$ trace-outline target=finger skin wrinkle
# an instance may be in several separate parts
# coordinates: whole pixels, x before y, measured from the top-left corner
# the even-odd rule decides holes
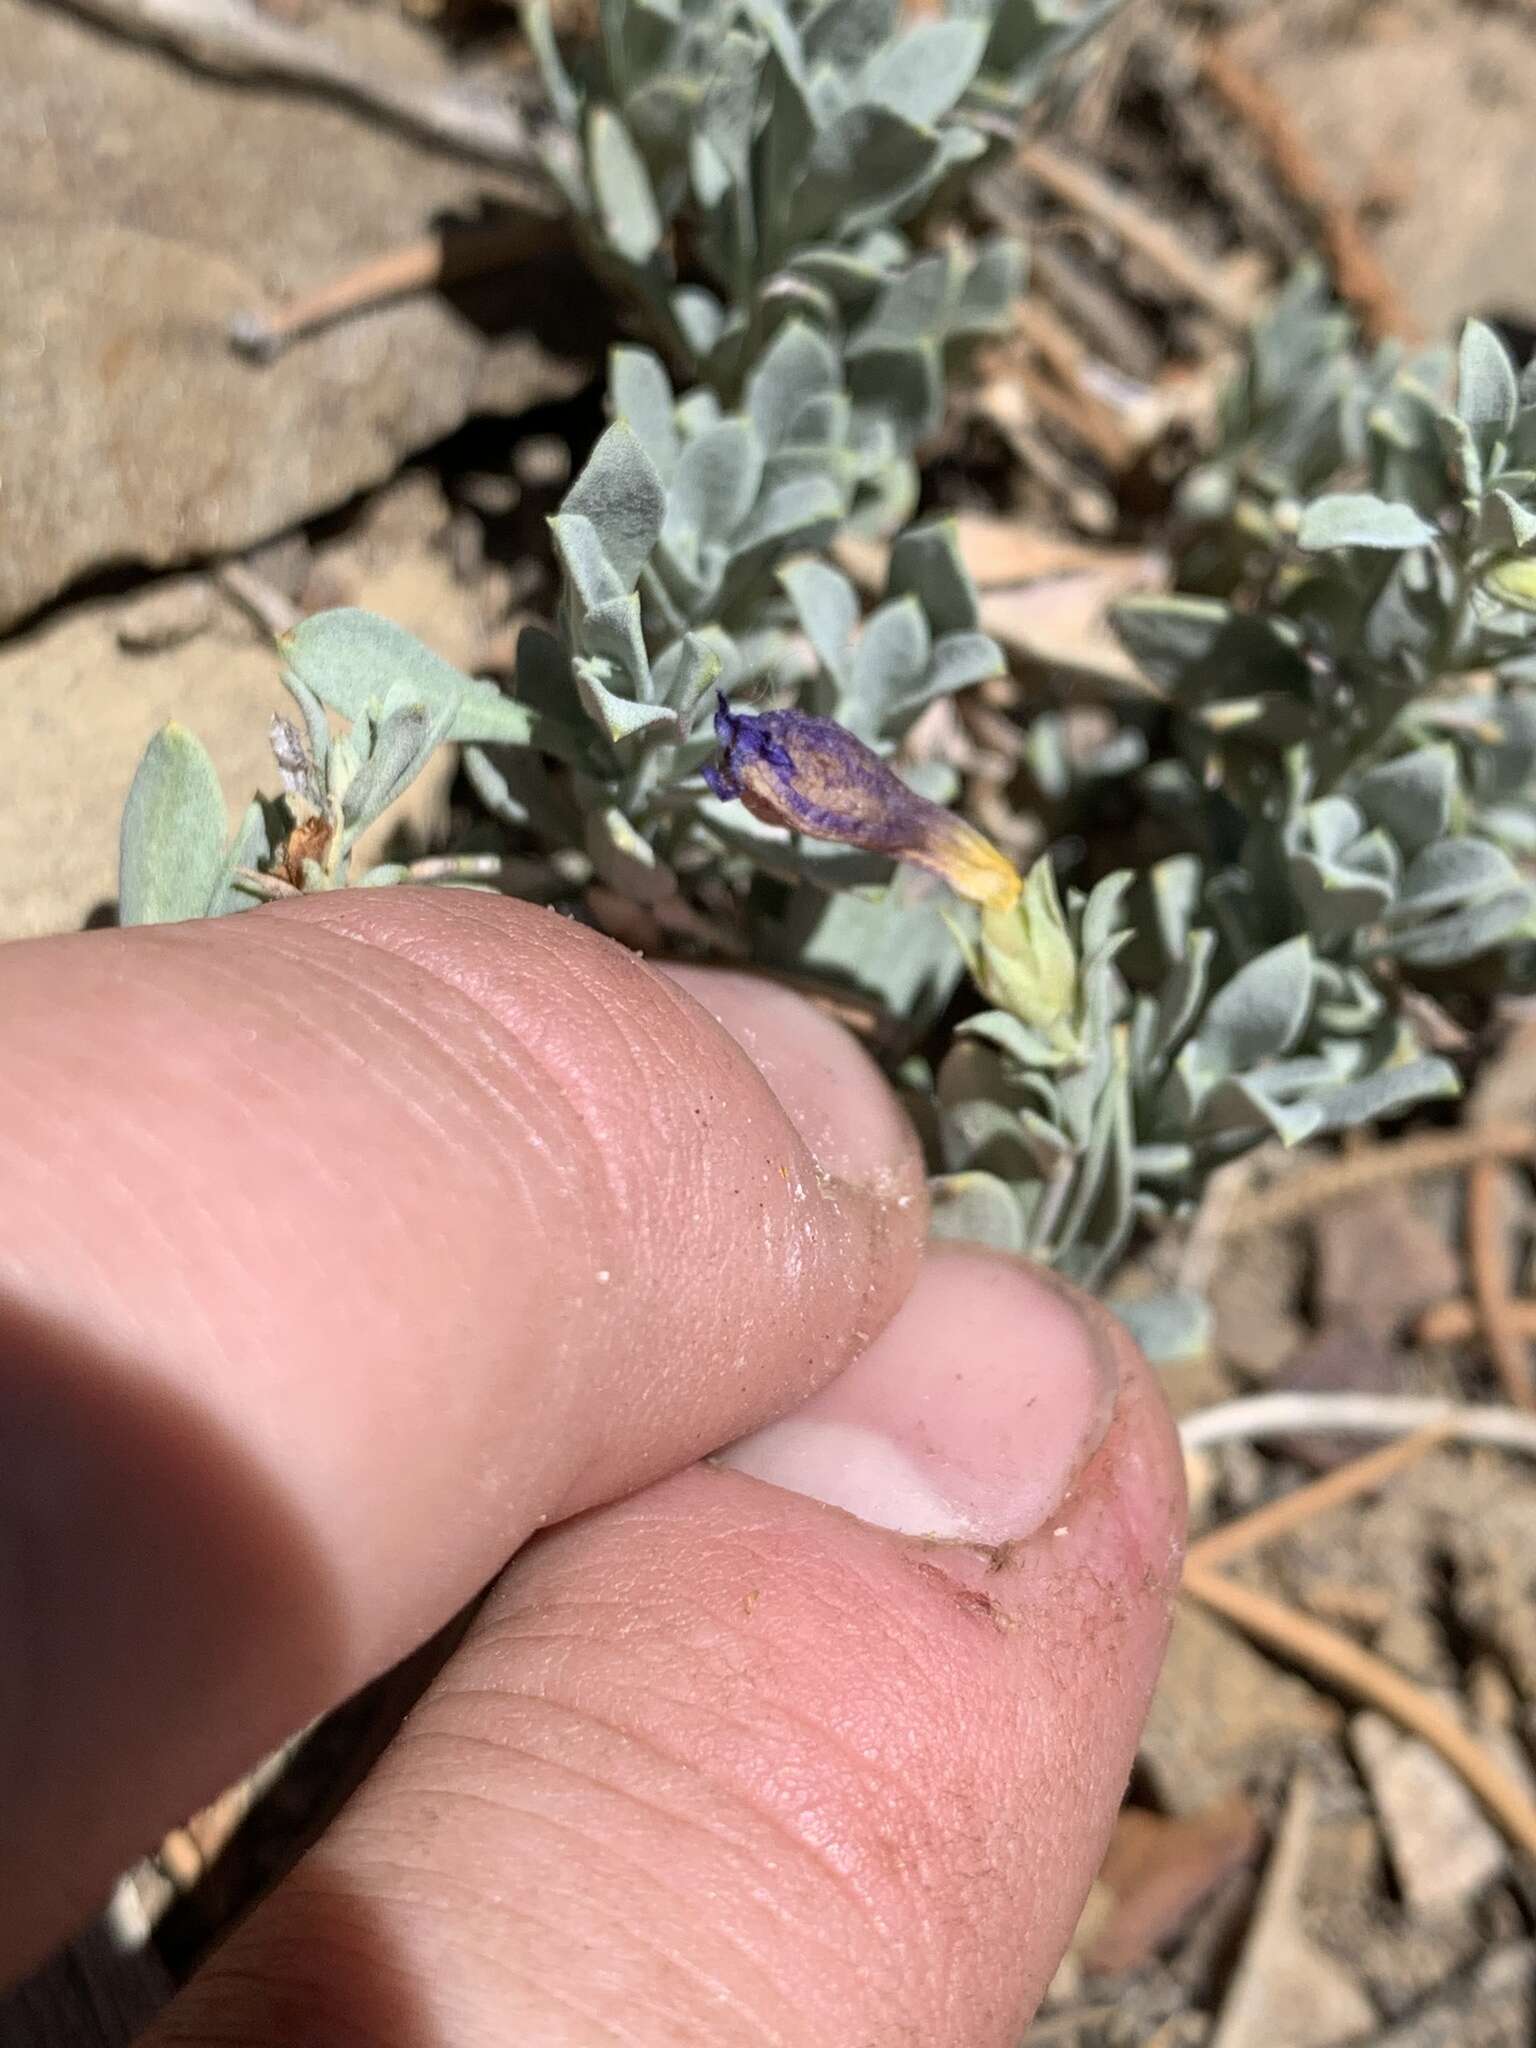
[[[714,1919],[708,1947],[690,1938],[698,1922],[699,1896],[673,1880],[669,1870],[695,1866],[686,1845],[663,1866],[617,1847],[606,1826],[611,1795],[641,1808],[640,1836],[681,1834],[676,1815],[620,1786],[586,1777],[575,1767],[501,1748],[508,1764],[531,1763],[539,1774],[564,1779],[566,1813],[533,1801],[522,1771],[509,1789],[467,1789],[453,1738],[443,1738],[445,1776],[422,1775],[393,1812],[387,1806],[351,1836],[347,1883],[388,1908],[407,1907],[436,1915],[443,1954],[452,1956],[487,1918],[493,1947],[516,1945],[531,1959],[558,1949],[569,1922],[576,1919],[614,1957],[629,1955],[637,1980],[677,1979],[688,1987],[690,2008],[735,2016],[742,2024],[732,2036],[778,2048],[789,2038],[763,2012],[778,1996],[771,1974],[740,1930]],[[499,1898],[488,1916],[489,1886],[474,1873],[517,1867],[526,1875],[514,1898]],[[389,1852],[401,1839],[423,1841],[420,1860],[404,1864]],[[454,1840],[450,1869],[436,1849],[440,1837]],[[556,1912],[542,1916],[530,1906],[532,1897],[554,1902]],[[710,1967],[715,1948],[725,1951],[721,1967]],[[476,1807],[482,1824],[461,1825]],[[516,1842],[515,1856],[496,1844]]]
[[[823,1856],[777,1811],[763,1809],[728,1786],[712,1785],[651,1738],[569,1707],[541,1719],[541,1742],[508,1726],[522,1706],[551,1704],[493,1696],[497,1709],[494,1735],[453,1727],[437,1732],[450,1758],[457,1744],[479,1752],[482,1771],[496,1768],[485,1756],[505,1761],[506,1808],[528,1823],[573,1835],[580,1853],[548,1881],[582,1894],[594,1879],[601,1890],[615,1861],[639,1871],[645,1882],[679,1898],[679,1927],[687,1926],[697,1906],[663,1874],[675,1870],[711,1870],[711,1896],[740,1901],[768,1922],[765,1939],[717,1920],[712,1930],[773,1981],[772,1968],[758,1960],[790,1931],[797,1942],[821,1950],[828,1968],[846,1973],[865,1936],[884,1932],[868,1926],[862,1903]],[[622,1838],[641,1843],[649,1854],[626,1853],[615,1845]],[[795,1911],[785,1889],[807,1900],[807,1911]],[[654,1790],[633,1782],[636,1761]]]

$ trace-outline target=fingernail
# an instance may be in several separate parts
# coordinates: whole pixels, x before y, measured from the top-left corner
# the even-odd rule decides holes
[[[921,1163],[914,1132],[879,1069],[848,1030],[798,995],[761,977],[722,970],[679,967],[663,970],[718,1021],[752,1059],[826,1175],[916,1204],[922,1184]]]
[[[1024,1538],[1052,1517],[1104,1435],[1113,1409],[1117,1377],[1112,1351],[1066,1293],[1017,1259],[968,1248],[931,1250],[915,1289],[886,1330],[855,1363],[795,1412],[729,1447],[716,1461],[900,1533],[993,1546]]]

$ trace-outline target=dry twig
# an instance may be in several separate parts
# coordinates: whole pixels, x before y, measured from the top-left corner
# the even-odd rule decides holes
[[[1193,1543],[1186,1561],[1197,1569],[1216,1567],[1247,1551],[1274,1540],[1312,1519],[1380,1486],[1453,1436],[1454,1414],[1445,1414],[1402,1439],[1358,1458],[1311,1483],[1245,1514]]]
[[[1497,1159],[1485,1155],[1472,1163],[1467,1178],[1465,1211],[1468,1263],[1473,1296],[1486,1346],[1507,1399],[1522,1409],[1536,1409],[1536,1380],[1527,1343],[1511,1313],[1501,1168]]]
[[[1423,1312],[1415,1329],[1415,1340],[1420,1346],[1433,1347],[1456,1345],[1475,1337],[1482,1327],[1477,1306],[1470,1298],[1452,1296],[1434,1304]],[[1536,1299],[1512,1298],[1507,1302],[1507,1314],[1511,1327],[1528,1340],[1536,1337]]]
[[[1439,1700],[1347,1637],[1251,1587],[1199,1564],[1186,1567],[1182,1590],[1261,1643],[1302,1665],[1330,1684],[1384,1712],[1406,1730],[1428,1743],[1461,1777],[1509,1839],[1522,1853],[1536,1858],[1536,1805],[1515,1778],[1462,1726]]]
[[[1298,1901],[1315,1824],[1317,1800],[1315,1784],[1305,1772],[1297,1771],[1292,1778],[1284,1811],[1265,1870],[1242,1951],[1227,1990],[1208,2048],[1243,2048],[1272,2039],[1272,1987],[1266,1982],[1267,1966],[1276,1947],[1296,1921]]]
[[[231,321],[230,338],[238,348],[262,360],[269,360],[291,341],[342,318],[443,283],[486,273],[539,253],[551,243],[554,232],[553,218],[538,212],[446,231],[393,249],[268,312],[249,312]]]
[[[1252,1396],[1217,1404],[1186,1417],[1180,1425],[1181,1444],[1187,1453],[1226,1443],[1311,1433],[1395,1436],[1446,1422],[1448,1439],[1536,1456],[1536,1416],[1505,1406],[1452,1403],[1429,1397],[1296,1391]]]
[[[1158,271],[1168,283],[1234,330],[1245,331],[1255,311],[1247,296],[1239,293],[1168,223],[1153,216],[1094,171],[1036,139],[1022,148],[1018,160],[1025,173],[1073,210],[1110,230],[1127,249],[1133,251]]]
[[[1395,1179],[1463,1169],[1479,1159],[1536,1159],[1536,1125],[1508,1123],[1371,1143],[1349,1156],[1297,1172],[1269,1188],[1236,1201],[1222,1220],[1222,1236],[1230,1238],[1297,1220],[1323,1206]]]

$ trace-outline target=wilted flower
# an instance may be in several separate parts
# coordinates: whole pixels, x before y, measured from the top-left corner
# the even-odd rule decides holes
[[[941,876],[955,892],[992,910],[1006,910],[1018,900],[1023,883],[1017,869],[982,835],[953,813],[912,791],[878,755],[839,723],[786,708],[759,714],[733,712],[721,696],[714,723],[722,754],[702,772],[712,791],[723,800],[739,799],[755,817],[813,838],[839,842],[924,867]]]

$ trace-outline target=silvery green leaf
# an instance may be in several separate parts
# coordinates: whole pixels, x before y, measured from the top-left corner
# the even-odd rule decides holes
[[[937,131],[936,145],[925,162],[900,189],[883,188],[862,205],[855,205],[844,225],[849,235],[866,233],[889,221],[905,221],[915,216],[949,178],[984,155],[988,147],[987,136],[967,123],[954,122]]]
[[[774,449],[786,441],[799,413],[812,400],[840,390],[839,360],[826,337],[802,321],[793,320],[782,326],[747,380],[745,390],[746,411],[765,448]]]
[[[524,31],[538,67],[542,84],[552,113],[561,127],[571,131],[578,125],[580,113],[578,97],[560,56],[547,0],[526,0],[522,12]]]
[[[301,711],[304,720],[308,754],[316,777],[324,787],[331,741],[329,724],[324,703],[314,691],[286,663],[282,671],[282,683]]]
[[[703,287],[683,286],[671,295],[670,311],[679,331],[695,358],[701,361],[707,359],[719,344],[725,322],[725,311],[719,300]]]
[[[1191,1289],[1171,1289],[1135,1299],[1112,1298],[1106,1306],[1127,1328],[1149,1363],[1158,1368],[1196,1362],[1210,1354],[1214,1340],[1214,1319],[1207,1297]]]
[[[936,637],[974,632],[979,622],[975,588],[961,556],[956,523],[948,517],[908,528],[892,544],[886,586],[888,596],[914,595],[920,603]]]
[[[1459,491],[1469,501],[1481,496],[1485,482],[1483,455],[1477,439],[1468,425],[1454,413],[1443,412],[1436,415],[1437,436],[1448,463],[1450,489]]]
[[[888,282],[870,313],[851,336],[844,351],[849,360],[878,349],[904,346],[920,341],[939,342],[947,332],[949,309],[958,288],[959,259],[952,251],[916,261]]]
[[[1290,879],[1310,933],[1325,945],[1348,936],[1379,917],[1391,903],[1394,891],[1391,880],[1302,851],[1292,855],[1289,865]]]
[[[786,209],[785,230],[792,242],[812,242],[847,217],[850,225],[877,203],[882,212],[894,191],[903,199],[939,168],[944,152],[940,137],[883,107],[857,105],[821,128],[807,152],[800,181]]]
[[[1229,605],[1205,598],[1150,598],[1128,600],[1113,607],[1109,619],[1118,638],[1149,680],[1168,693],[1196,692],[1240,678],[1251,687],[1302,690],[1307,682],[1307,667],[1283,624],[1271,619],[1236,613]]]
[[[1375,951],[1402,959],[1413,966],[1439,968],[1464,962],[1515,936],[1532,913],[1532,893],[1523,883],[1517,887],[1475,900],[1465,907],[1379,941]]]
[[[1215,952],[1215,935],[1209,929],[1199,928],[1188,932],[1182,956],[1165,976],[1158,993],[1147,1054],[1149,1069],[1159,1069],[1172,1058],[1194,1025],[1208,992],[1210,972]]]
[[[1328,859],[1342,855],[1365,831],[1365,818],[1360,809],[1345,796],[1331,796],[1308,806],[1298,822],[1304,827],[1306,842],[1312,851]]]
[[[548,521],[553,546],[580,612],[584,613],[602,604],[622,600],[632,586],[623,580],[606,554],[593,522],[579,513],[560,511]]]
[[[790,477],[765,489],[749,518],[732,538],[733,555],[752,556],[765,548],[821,545],[844,515],[846,500],[834,483],[824,476]]]
[[[854,71],[891,40],[900,17],[899,0],[826,0],[804,19],[800,34],[806,60],[813,65],[826,65],[840,71]]]
[[[587,140],[589,173],[604,235],[611,246],[631,264],[643,264],[658,250],[665,230],[647,168],[622,118],[609,106],[597,106],[589,116]]]
[[[619,808],[611,806],[587,813],[585,836],[585,848],[599,878],[631,902],[650,905],[667,900],[677,894],[677,877]]]
[[[324,704],[356,724],[365,716],[371,703],[381,703],[392,688],[399,687],[410,698],[436,710],[441,706],[458,707],[470,685],[468,678],[404,629],[370,612],[356,608],[339,608],[310,615],[279,639],[279,649],[288,670]],[[519,737],[525,741],[531,734],[531,721],[524,713]]]
[[[841,249],[820,247],[796,252],[789,267],[794,274],[823,291],[841,310],[845,319],[851,320],[868,308],[890,277],[887,270],[862,257]]]
[[[1463,328],[1458,352],[1457,413],[1473,434],[1485,459],[1495,442],[1505,438],[1514,424],[1519,404],[1519,389],[1514,370],[1503,344],[1485,323],[1471,318]]]
[[[991,25],[983,66],[985,73],[995,73],[1008,82],[1011,100],[1020,107],[1035,96],[1052,70],[1115,12],[1121,0],[1092,0],[1078,8],[1062,5],[1060,0],[999,0],[999,4],[976,9]]]
[[[1368,493],[1335,493],[1314,499],[1303,511],[1296,542],[1304,550],[1317,552],[1342,547],[1400,550],[1420,546],[1438,538],[1438,529],[1422,518],[1409,504],[1392,503]]]
[[[583,822],[566,782],[557,782],[544,759],[521,749],[498,749],[494,756],[477,746],[467,746],[461,759],[466,778],[491,817],[517,829],[532,829],[552,845],[570,847],[579,840]],[[575,701],[574,677],[571,695]]]
[[[1410,858],[1449,830],[1457,783],[1456,757],[1450,745],[1427,745],[1366,772],[1355,785],[1356,798],[1368,819],[1385,827]]]
[[[955,106],[974,77],[987,37],[987,28],[980,23],[953,19],[923,21],[876,48],[862,72],[858,89],[862,98],[890,109],[919,126],[933,126]]]
[[[1324,1127],[1325,1114],[1316,1102],[1281,1098],[1268,1092],[1262,1074],[1230,1078],[1216,1085],[1202,1106],[1199,1122],[1203,1134],[1243,1133],[1253,1136],[1271,1134],[1287,1147],[1293,1147],[1318,1133]]]
[[[578,659],[573,664],[573,673],[579,698],[588,715],[611,742],[617,744],[661,727],[666,738],[680,736],[676,712],[667,706],[638,702],[611,690],[612,673],[604,663]]]
[[[902,696],[897,702],[902,709],[913,708],[1006,673],[1006,661],[999,646],[987,635],[977,632],[954,632],[934,642],[927,669],[914,694]]]
[[[851,583],[827,563],[815,557],[805,557],[785,564],[778,572],[778,580],[792,603],[799,623],[828,674],[841,685],[846,679],[850,644],[861,613],[858,598]]]
[[[1483,544],[1513,551],[1524,548],[1536,539],[1536,516],[1503,489],[1494,489],[1481,500],[1478,538]]]
[[[693,535],[696,543],[724,543],[734,534],[754,505],[763,473],[764,447],[749,420],[728,418],[690,440],[682,452],[667,496],[664,534],[672,545],[679,531]]]
[[[753,38],[734,28],[720,41],[714,53],[714,64],[705,78],[700,127],[737,184],[747,187],[758,102],[758,91],[764,53],[761,45]]]
[[[130,786],[121,821],[118,919],[125,926],[175,922],[205,916],[216,895],[223,895],[227,822],[224,798],[213,762],[194,734],[172,722],[163,727],[149,743]]]
[[[866,734],[878,730],[882,706],[915,694],[927,669],[932,641],[920,604],[911,596],[884,604],[869,617],[854,647],[849,677],[848,701],[843,708],[847,722]]]
[[[1470,836],[1443,839],[1423,849],[1409,865],[1403,877],[1394,916],[1398,919],[1417,918],[1510,888],[1519,882],[1518,873],[1506,854],[1491,842]]]
[[[600,437],[588,461],[562,503],[559,519],[581,516],[588,520],[624,592],[631,591],[661,532],[667,497],[656,469],[633,429],[621,422],[610,426]]]
[[[712,214],[732,187],[731,170],[709,138],[695,131],[689,137],[689,178],[693,197],[704,212]]]
[[[410,703],[396,706],[381,718],[368,753],[348,783],[342,803],[342,816],[350,838],[382,815],[413,782],[436,747],[448,736],[457,708],[453,703],[426,704]]]
[[[1182,961],[1200,905],[1202,874],[1200,861],[1194,855],[1177,855],[1157,863],[1149,873],[1152,915],[1165,961],[1173,965]]]
[[[956,1027],[957,1040],[976,1039],[996,1049],[1022,1069],[1032,1069],[1051,1062],[1054,1055],[1049,1039],[1011,1012],[1000,1010],[988,1010],[966,1019]]]
[[[1324,1116],[1319,1131],[1340,1131],[1389,1117],[1426,1102],[1453,1098],[1460,1094],[1460,1081],[1455,1069],[1445,1059],[1427,1056],[1390,1066],[1364,1078],[1324,1091],[1316,1100]]]
[[[1301,1034],[1311,1006],[1313,971],[1312,948],[1304,936],[1275,947],[1246,963],[1214,996],[1188,1051],[1219,1074],[1239,1073],[1291,1049]]]
[[[1009,1184],[995,1175],[981,1171],[965,1171],[933,1177],[929,1184],[931,1201],[929,1228],[935,1238],[985,1245],[1016,1255],[1026,1248],[1025,1224],[1018,1200]]]
[[[909,871],[898,871],[878,896],[825,892],[808,884],[795,889],[782,916],[757,929],[761,958],[771,965],[876,1001],[883,1015],[882,1038],[895,1052],[922,1039],[938,1020],[963,976],[963,964],[946,904]]]
[[[614,418],[628,424],[664,482],[672,475],[680,447],[674,416],[674,392],[662,360],[648,349],[629,346],[612,349],[609,360],[609,396]]]
[[[849,385],[856,411],[874,414],[893,423],[899,447],[906,451],[936,432],[943,420],[944,398],[941,350],[936,342],[916,342],[905,346],[874,349],[848,363]]]
[[[660,700],[676,712],[682,732],[690,732],[703,700],[719,684],[724,668],[724,659],[717,640],[725,637],[691,631],[686,633],[660,656],[654,665],[655,686]]]
[[[1024,289],[1027,261],[1023,245],[1010,238],[997,238],[985,243],[970,266],[948,320],[948,335],[958,340],[1006,333],[1014,306]]]
[[[220,877],[209,900],[207,916],[220,916],[251,908],[255,900],[251,894],[235,885],[234,876],[241,870],[259,870],[271,859],[275,848],[267,807],[258,797],[247,808],[225,855]]]
[[[411,872],[408,865],[401,863],[386,863],[373,866],[358,880],[357,887],[376,887],[397,886],[409,881]]]
[[[1048,1239],[1041,1233],[1037,1217],[1036,1249],[1044,1251],[1052,1241],[1064,1251],[1078,1249],[1087,1238],[1077,1260],[1063,1260],[1063,1268],[1088,1285],[1128,1237],[1133,1221],[1129,1098],[1122,1070],[1110,1069],[1093,1110],[1083,1160],[1067,1203]]]
[[[656,694],[642,629],[640,598],[632,594],[594,607],[583,616],[579,638],[582,654],[605,662],[613,672],[613,680],[626,686],[624,692],[640,702],[653,702]]]

